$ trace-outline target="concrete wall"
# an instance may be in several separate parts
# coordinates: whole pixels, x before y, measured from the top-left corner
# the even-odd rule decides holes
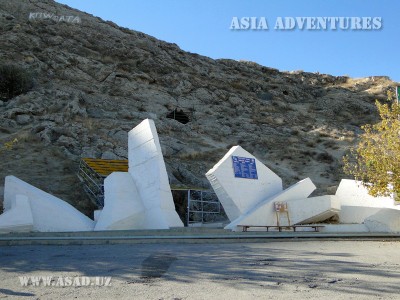
[[[365,219],[381,210],[383,208],[375,207],[357,206],[353,206],[341,205],[341,210],[338,215],[339,215],[339,222],[343,224],[361,224],[363,223]]]
[[[21,195],[17,195],[11,202],[11,208],[10,208],[0,216],[0,233],[17,232],[28,232],[34,230],[33,222],[33,218],[31,210],[30,203],[28,197]]]
[[[114,172],[107,177],[104,182],[105,199],[104,200],[104,207],[99,216],[94,230],[119,230],[142,229],[144,228],[144,213],[145,209],[137,191],[136,186],[131,175],[126,172]]]
[[[226,154],[213,168],[206,173],[206,175],[225,210],[229,219],[233,221],[246,212],[256,204],[282,191],[282,179],[278,176],[251,154],[239,146],[233,146]],[[237,156],[255,159],[258,177],[257,179],[236,178],[234,174],[232,156]]]
[[[387,208],[383,208],[373,215],[365,219],[364,223],[368,228],[372,232],[387,232],[400,233],[400,210]]]
[[[361,182],[353,180],[346,179],[342,179],[339,185],[335,195],[340,198],[341,204],[344,206],[375,207],[384,208],[382,207],[393,208],[394,206],[394,200],[389,197],[374,197],[368,194],[368,190],[363,186]]]
[[[0,186],[0,206],[2,206],[4,210],[4,187],[5,186]]]
[[[277,202],[287,202],[291,200],[302,199],[306,198],[314,191],[316,187],[309,178],[307,178],[293,185],[287,189],[271,197],[266,198],[252,207],[246,212],[225,227],[225,229],[229,229],[236,230],[236,227],[242,225],[277,225],[274,203]],[[298,218],[294,216],[290,217],[298,220]],[[307,210],[306,206],[303,210]]]
[[[340,201],[336,196],[332,195],[325,195],[327,196],[312,197],[304,199],[291,200],[287,201],[289,213],[291,217],[292,224],[310,224],[315,223],[322,222],[338,214],[341,208]]]
[[[339,214],[339,222],[343,224],[363,224],[367,220],[369,220],[369,230],[373,232],[389,230],[389,226],[383,225],[382,221],[386,218],[383,216],[385,211],[390,215],[386,216],[390,219],[391,210],[381,210],[385,208],[396,209],[394,199],[387,197],[374,197],[368,194],[368,190],[363,186],[361,182],[353,180],[342,179],[336,192],[336,196],[341,200],[341,210]],[[377,221],[371,221],[370,217],[375,215],[380,217],[379,226],[377,225]]]
[[[128,147],[129,171],[136,186],[137,190],[146,212],[144,223],[147,229],[167,229],[171,227],[183,227],[183,224],[175,210],[173,199],[169,184],[168,177],[155,125],[153,120],[146,119],[128,133]]]
[[[370,231],[369,230],[367,226],[363,224],[322,224],[325,226],[319,230],[320,232],[339,233],[345,233],[343,232],[350,233],[357,233],[361,232],[365,233]]]
[[[35,187],[13,176],[7,176],[5,179],[5,196],[4,203],[6,212],[12,208],[12,204],[18,196],[22,195],[29,199],[33,220],[33,229],[38,231],[47,232],[86,231],[91,231],[94,227],[94,222],[76,209],[66,202]]]

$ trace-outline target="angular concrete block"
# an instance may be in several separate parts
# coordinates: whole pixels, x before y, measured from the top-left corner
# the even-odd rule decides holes
[[[34,230],[33,225],[33,218],[29,201],[28,197],[21,195],[16,195],[13,201],[11,201],[11,207],[0,216],[0,233],[15,232],[28,232]]]
[[[226,154],[215,166],[206,173],[206,176],[219,199],[229,219],[233,221],[246,212],[258,203],[282,191],[282,179],[251,154],[239,146],[233,146]],[[244,157],[254,159],[257,171],[258,179],[236,178],[233,166],[232,156]]]
[[[144,215],[145,208],[140,198],[132,177],[128,172],[112,172],[104,181],[104,207],[99,216],[94,229],[95,231],[102,230],[122,230],[143,229],[145,216]]]
[[[171,226],[175,220],[175,215],[172,211],[171,213],[173,217],[172,222],[171,221],[168,217],[169,213],[169,211],[164,210],[160,207],[156,207],[154,208],[147,209],[145,210],[144,221],[144,227],[147,229],[168,229],[171,227],[181,227],[179,226]]]
[[[94,222],[76,209],[66,202],[35,187],[13,176],[7,176],[5,179],[5,192],[4,207],[6,212],[12,208],[12,202],[16,199],[17,195],[21,195],[25,196],[29,199],[33,220],[33,229],[42,232],[56,232],[79,231],[91,231],[94,227]]]
[[[302,199],[306,198],[314,191],[316,187],[309,178],[307,178],[293,185],[287,189],[271,197],[265,199],[258,203],[252,207],[246,212],[225,227],[225,229],[237,230],[237,226],[244,225],[277,225],[274,202],[287,202],[291,200]],[[294,218],[297,220],[299,218]]]
[[[342,224],[361,224],[363,223],[365,219],[373,215],[382,209],[382,208],[377,207],[357,206],[353,206],[342,205],[341,210],[338,215],[339,215],[339,222]]]
[[[372,232],[381,232],[396,233],[400,233],[400,210],[387,208],[383,208],[373,215],[365,219],[364,223],[368,228]]]
[[[153,120],[146,119],[128,133],[128,148],[129,170],[146,211],[144,225],[150,229],[167,229],[171,227],[183,227],[183,224],[176,212],[170,187],[167,173],[155,125]]]
[[[341,208],[340,199],[333,195],[325,195],[327,196],[312,197],[304,199],[292,200],[287,201],[288,205],[288,209],[292,224],[310,224],[315,223],[322,222],[338,214]]]
[[[95,222],[97,222],[99,219],[102,212],[102,209],[97,209],[99,210],[94,210],[93,215],[94,213],[94,217],[93,217]]]
[[[361,182],[347,179],[342,179],[336,192],[336,196],[341,200],[341,210],[339,214],[339,222],[343,224],[362,224],[365,219],[379,212],[383,208],[396,208],[394,200],[390,197],[374,197],[368,194],[368,190],[363,186]]]
[[[383,208],[385,207],[390,208],[394,208],[394,200],[389,197],[374,197],[368,194],[368,190],[363,186],[361,182],[353,180],[346,179],[342,179],[339,185],[335,195],[340,198],[341,204],[344,206],[376,207]]]

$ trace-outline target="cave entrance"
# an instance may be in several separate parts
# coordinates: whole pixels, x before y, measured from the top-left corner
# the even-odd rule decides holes
[[[189,110],[181,108],[175,108],[175,109],[168,113],[166,117],[172,119],[173,119],[183,124],[186,124],[193,120],[193,112]]]

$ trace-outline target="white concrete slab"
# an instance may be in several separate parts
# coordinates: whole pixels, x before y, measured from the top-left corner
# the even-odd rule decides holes
[[[387,208],[383,208],[373,215],[365,219],[364,223],[368,228],[372,232],[383,232],[396,233],[400,233],[400,210]]]
[[[357,206],[353,206],[342,205],[341,210],[338,215],[339,215],[339,222],[343,224],[362,224],[366,218],[367,218],[373,215],[382,209],[383,208],[375,207]]]
[[[29,199],[33,220],[33,224],[34,230],[45,232],[87,231],[91,231],[94,227],[94,222],[89,218],[83,214],[66,202],[35,187],[21,180],[14,176],[7,176],[5,179],[5,198],[4,200],[6,213],[12,206],[12,202],[16,199],[17,195],[21,195],[25,196]]]
[[[183,227],[183,224],[176,212],[170,187],[167,173],[154,121],[149,119],[146,119],[128,133],[128,148],[129,170],[137,189],[138,193],[146,211],[144,225],[149,229],[167,229],[171,227]]]
[[[94,210],[93,214],[95,215],[93,217],[95,222],[96,222],[98,221],[100,216],[102,212],[102,209],[97,209],[99,210]]]
[[[320,224],[325,226],[324,227],[320,228],[320,232],[339,233],[354,233],[365,232],[369,232],[369,230],[367,226],[363,224]]]
[[[394,208],[394,200],[389,197],[374,197],[368,194],[368,190],[363,186],[361,182],[353,180],[346,179],[342,179],[339,185],[335,195],[340,198],[341,204],[344,206],[374,207],[384,208],[385,207],[390,208]]]
[[[98,219],[94,229],[95,231],[104,230],[123,230],[144,229],[144,221],[145,217],[144,213],[145,209],[138,193],[132,177],[128,172],[114,172],[107,177],[104,181],[104,207]]]
[[[239,146],[233,146],[226,154],[215,166],[206,173],[206,176],[223,206],[229,220],[233,221],[243,214],[247,212],[256,204],[282,191],[282,179],[251,154]],[[255,159],[256,168],[257,168],[258,179],[237,178],[234,173],[232,156],[237,156]]]
[[[4,212],[0,217],[0,233],[17,232],[28,232],[33,231],[33,218],[29,201],[28,197],[21,195],[17,195],[12,202],[11,200],[11,208]]]
[[[288,205],[288,209],[292,224],[310,224],[324,221],[338,214],[341,208],[340,201],[336,196],[332,195],[325,195],[327,196],[312,197],[304,199],[291,200],[287,201]]]
[[[307,178],[293,185],[287,189],[271,197],[265,199],[261,201],[252,207],[246,212],[225,227],[225,229],[237,230],[237,226],[244,225],[276,225],[277,223],[274,204],[276,202],[287,202],[291,200],[302,199],[304,200],[306,198],[314,191],[316,187],[309,178]],[[293,218],[299,222],[297,217],[291,216]]]

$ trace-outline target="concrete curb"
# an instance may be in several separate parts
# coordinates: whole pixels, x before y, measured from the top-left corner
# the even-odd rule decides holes
[[[0,236],[0,246],[29,245],[86,245],[91,244],[95,245],[110,244],[129,244],[158,243],[250,243],[259,243],[289,241],[330,240],[374,240],[378,241],[387,240],[400,240],[400,234],[380,233],[325,233],[305,232],[255,233],[253,232],[239,233],[234,232],[230,233],[209,234],[205,233],[190,234],[183,232],[180,234],[176,232],[166,232],[163,234],[144,235],[136,234],[117,235],[118,231],[108,235],[106,232],[96,233],[83,232],[80,234],[75,232],[73,236],[68,236],[72,233],[53,233],[51,234],[31,233],[32,236],[19,234],[15,235],[6,235]]]

